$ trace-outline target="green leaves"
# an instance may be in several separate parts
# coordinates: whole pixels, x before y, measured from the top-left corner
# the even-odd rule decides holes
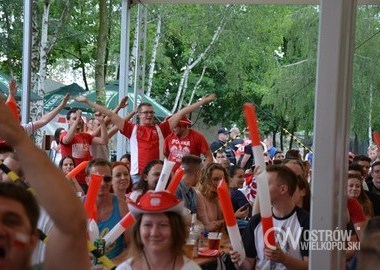
[[[307,134],[313,131],[314,117],[314,102],[319,22],[319,10],[317,6],[251,5],[159,5],[146,5],[148,12],[146,60],[147,65],[151,58],[158,14],[162,17],[161,36],[157,51],[151,96],[168,108],[172,108],[184,69],[189,62],[203,52],[210,42],[222,20],[223,27],[219,37],[205,56],[189,73],[186,92],[183,103],[187,104],[190,99],[191,93],[202,74],[205,65],[205,72],[195,93],[194,100],[210,92],[216,92],[218,96],[217,100],[202,109],[202,115],[206,123],[221,123],[227,126],[233,123],[244,126],[241,107],[244,102],[254,102],[259,108],[260,126],[264,133],[278,131],[280,126],[290,130],[302,130]],[[356,38],[354,62],[351,129],[361,139],[366,139],[369,127],[380,130],[380,115],[376,113],[380,108],[380,79],[377,70],[380,65],[380,50],[378,45],[380,34],[379,8],[375,6],[359,6],[357,13]],[[97,32],[99,27],[98,16],[98,0],[72,0],[68,1],[52,1],[50,15],[49,35],[54,35],[64,5],[68,3],[68,17],[62,30],[56,33],[57,42],[49,56],[49,62],[54,70],[61,59],[70,59],[72,64],[68,69],[82,69],[83,74],[89,77],[95,76],[91,70],[95,63]],[[21,76],[22,41],[22,0],[0,0],[0,37],[2,41],[0,45],[0,69]],[[106,81],[115,80],[120,47],[120,0],[107,0],[108,41],[106,56]],[[134,36],[136,5],[131,10],[131,44]]]

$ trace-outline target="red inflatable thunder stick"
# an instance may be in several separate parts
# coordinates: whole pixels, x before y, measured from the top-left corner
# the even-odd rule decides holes
[[[224,179],[222,179],[219,184],[217,188],[217,192],[221,209],[225,220],[230,240],[233,250],[236,250],[240,255],[239,265],[245,260],[246,255],[242,241],[241,235],[238,228],[232,203],[228,189],[226,183]]]
[[[125,230],[132,226],[135,221],[135,219],[131,213],[130,212],[126,214],[119,223],[117,223],[104,237],[105,242],[106,240],[106,246],[109,246],[116,241],[117,238],[125,232]]]
[[[274,234],[273,225],[273,221],[271,207],[270,196],[268,184],[268,176],[266,170],[266,165],[264,159],[264,155],[260,139],[260,135],[257,120],[255,109],[252,104],[246,103],[244,105],[244,109],[247,126],[248,126],[252,142],[252,151],[253,151],[256,168],[259,167],[258,171],[258,175],[256,177],[258,196],[259,200],[261,220],[264,236],[264,240],[267,247],[274,249],[276,248],[275,238]]]
[[[94,216],[96,204],[96,200],[99,190],[103,177],[103,176],[95,174],[91,174],[91,179],[90,181],[88,190],[84,204],[84,207],[86,211],[87,215],[89,219],[94,219],[98,218]]]
[[[181,181],[184,174],[184,169],[181,167],[176,170],[176,171],[167,188],[167,191],[172,194],[175,194],[175,192],[177,189],[180,182]]]
[[[87,165],[89,161],[84,161],[82,162],[66,175],[66,178],[71,179],[73,178],[79,173],[86,168]]]
[[[380,136],[377,131],[374,131],[373,134],[373,139],[378,148],[380,148]]]

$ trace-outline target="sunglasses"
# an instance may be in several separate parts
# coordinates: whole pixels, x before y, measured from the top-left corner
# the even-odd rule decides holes
[[[112,181],[112,176],[106,175],[104,176],[103,177],[103,181],[107,183]]]

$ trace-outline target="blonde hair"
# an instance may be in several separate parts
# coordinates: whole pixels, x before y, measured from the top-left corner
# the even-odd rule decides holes
[[[229,175],[227,171],[221,164],[217,163],[209,163],[206,167],[202,169],[200,181],[198,183],[197,187],[200,192],[207,198],[212,199],[216,199],[217,195],[213,192],[211,192],[209,188],[209,184],[211,184],[212,179],[211,181],[212,172],[215,170],[219,170],[223,171],[224,176],[224,180],[226,181],[227,186],[229,186]]]
[[[368,151],[378,150],[376,149],[378,148],[377,145],[373,144],[368,147]]]

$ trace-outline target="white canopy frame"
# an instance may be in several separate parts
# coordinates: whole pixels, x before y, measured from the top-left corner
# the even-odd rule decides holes
[[[351,97],[352,71],[352,62],[355,20],[357,4],[355,0],[205,0],[122,0],[122,16],[119,97],[126,96],[128,81],[129,43],[129,5],[141,3],[146,4],[172,3],[235,4],[295,4],[320,5],[320,25],[318,51],[318,59],[315,100],[314,141],[314,153],[311,214],[311,229],[322,230],[332,230],[345,227],[346,200],[345,184],[348,160],[348,144]],[[31,45],[31,0],[24,0],[24,39],[23,62],[23,81],[22,118],[26,121],[29,117],[29,112]],[[345,259],[343,250],[312,250],[309,256],[309,269],[341,269]],[[118,156],[125,152],[125,138],[118,134]],[[380,0],[360,0],[358,4],[380,4]]]

